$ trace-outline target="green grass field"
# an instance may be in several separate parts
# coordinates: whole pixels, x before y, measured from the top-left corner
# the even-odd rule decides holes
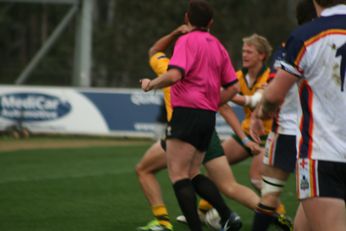
[[[128,145],[115,146],[43,149],[37,149],[0,152],[0,231],[131,231],[144,224],[152,218],[150,210],[138,183],[134,169],[135,165],[152,142],[138,144],[129,142]],[[172,219],[180,213],[167,176],[167,172],[163,171],[158,176],[170,214]],[[295,197],[294,177],[291,178],[286,187],[283,197],[289,216],[293,217],[297,204]],[[242,216],[245,231],[250,229],[253,213],[249,210],[234,202],[227,200],[230,206]],[[249,185],[248,174],[249,160],[233,167],[234,173],[239,182]],[[175,230],[188,230],[184,225],[174,222]],[[6,145],[5,141],[0,145]]]

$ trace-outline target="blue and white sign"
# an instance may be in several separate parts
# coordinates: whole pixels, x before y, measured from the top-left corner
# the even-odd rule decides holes
[[[7,94],[0,96],[0,108],[1,116],[7,119],[15,120],[23,119],[23,121],[42,121],[55,120],[64,116],[71,112],[71,105],[66,101],[64,101],[54,96],[45,94],[37,93],[24,93],[19,93]]]
[[[135,137],[154,137],[157,133],[160,126],[157,121],[163,102],[161,92],[156,92],[144,93],[138,89],[87,89],[55,87],[22,87],[1,85],[0,88],[0,130],[4,130],[9,127],[20,123],[34,133],[49,133],[74,134],[124,136]],[[221,136],[229,135],[232,131],[222,118],[218,114],[217,119],[216,128]],[[239,107],[234,107],[235,111],[242,118],[242,109]]]

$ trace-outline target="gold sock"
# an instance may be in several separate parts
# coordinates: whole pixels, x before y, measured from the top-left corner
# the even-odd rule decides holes
[[[166,209],[165,205],[157,205],[159,206],[154,206],[152,207],[152,211],[156,219],[158,220],[159,224],[167,228],[171,229],[172,227],[172,225],[169,218],[167,209]]]
[[[213,208],[211,204],[209,204],[206,200],[202,199],[199,201],[199,205],[198,207],[199,211],[203,212],[201,213],[206,213],[208,211]]]

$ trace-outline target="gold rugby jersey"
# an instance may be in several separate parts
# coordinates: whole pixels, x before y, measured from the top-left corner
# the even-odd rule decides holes
[[[269,79],[270,71],[270,69],[264,66],[263,67],[257,77],[257,78],[252,87],[249,87],[249,86],[245,77],[247,73],[247,69],[243,68],[245,69],[240,70],[236,73],[239,82],[240,90],[240,94],[246,96],[244,95],[252,96],[257,90],[262,89],[267,83]],[[249,135],[250,124],[251,118],[252,109],[250,107],[244,106],[243,105],[245,116],[244,120],[242,122],[242,128],[245,133]],[[272,119],[267,119],[269,120],[263,120],[266,134],[268,135],[271,130],[272,124]]]
[[[159,76],[167,72],[168,65],[170,60],[169,59],[164,52],[157,52],[151,57],[149,62],[152,69],[156,74],[158,76]],[[164,101],[167,114],[167,121],[170,121],[172,116],[172,111],[173,113],[171,102],[170,87],[167,87],[162,89],[164,94]]]

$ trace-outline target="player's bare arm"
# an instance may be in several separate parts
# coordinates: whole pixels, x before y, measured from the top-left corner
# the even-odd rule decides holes
[[[155,55],[154,54],[161,51],[165,51],[172,43],[176,38],[183,34],[185,34],[191,31],[191,27],[185,24],[183,24],[168,34],[162,37],[154,43],[152,47],[150,48],[148,53],[150,58],[151,56]]]
[[[172,85],[179,81],[182,77],[182,76],[181,72],[177,69],[171,69],[162,75],[158,78],[152,79],[153,80],[147,78],[143,79],[140,80],[142,90],[146,92],[150,91],[154,89],[161,89]]]

